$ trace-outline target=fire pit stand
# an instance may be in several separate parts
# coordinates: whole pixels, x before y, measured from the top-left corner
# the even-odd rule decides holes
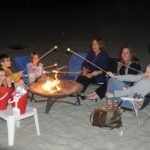
[[[77,97],[76,103],[75,101],[74,103],[72,102],[67,101],[59,100],[61,98],[58,98],[54,97],[56,98],[50,97],[48,97],[46,108],[45,113],[49,113],[49,112],[51,108],[55,102],[61,102],[70,104],[75,105],[79,105],[77,106],[81,105],[79,96],[81,95],[79,94],[74,95]],[[71,94],[71,96],[72,96],[72,95]]]
[[[55,102],[59,102],[68,103],[74,105],[81,105],[80,102],[80,97],[79,99],[80,93],[80,92],[83,88],[83,85],[77,82],[68,80],[60,80],[60,85],[59,83],[61,90],[54,93],[44,92],[42,88],[42,85],[46,82],[44,81],[36,82],[30,85],[29,86],[29,91],[30,91],[35,94],[42,95],[40,96],[48,97],[47,102],[45,113],[49,113],[49,112],[51,108]],[[77,98],[76,102],[72,103],[74,102],[59,100],[68,96],[76,96]]]

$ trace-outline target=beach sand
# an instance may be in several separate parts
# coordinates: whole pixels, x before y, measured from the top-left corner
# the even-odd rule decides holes
[[[90,122],[90,117],[91,113],[94,109],[104,105],[105,101],[98,100],[97,102],[88,100],[85,101],[81,100],[81,106],[76,106],[68,104],[56,102],[52,107],[49,113],[47,114],[44,113],[46,104],[46,102],[32,103],[28,100],[28,105],[37,108],[38,114],[41,133],[41,136],[38,137],[36,134],[35,126],[33,118],[31,118],[21,121],[21,125],[20,128],[16,128],[15,141],[15,146],[11,147],[7,147],[7,129],[6,122],[0,119],[0,130],[1,128],[0,137],[0,149],[3,150],[43,150],[47,149],[52,150],[99,150],[97,149],[106,150],[114,150],[118,149],[127,150],[134,150],[132,149],[141,150],[148,150],[150,145],[149,141],[150,131],[149,127],[150,121],[150,117],[147,110],[145,109],[140,112],[140,117],[141,126],[138,126],[136,121],[135,114],[131,111],[125,111],[122,115],[123,125],[125,129],[125,135],[120,137],[120,129],[108,130],[97,127],[92,126]],[[77,99],[74,97],[67,97],[62,100],[64,100],[73,102]],[[87,92],[97,87],[92,84]]]

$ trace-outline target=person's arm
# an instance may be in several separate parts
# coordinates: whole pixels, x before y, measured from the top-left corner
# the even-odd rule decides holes
[[[83,67],[82,70],[82,75],[85,76],[89,73],[89,69],[85,67]]]
[[[21,70],[20,72],[14,73],[12,73],[12,80],[16,82],[17,81],[21,78],[22,78],[23,73],[22,72]]]

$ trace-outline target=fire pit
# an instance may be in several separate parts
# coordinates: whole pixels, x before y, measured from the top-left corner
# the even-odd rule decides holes
[[[74,103],[69,102],[65,101],[61,101],[59,102],[64,102],[76,105],[80,105],[79,93],[83,88],[83,86],[79,83],[74,81],[66,80],[55,80],[51,79],[49,80],[36,82],[30,85],[29,88],[29,89],[32,93],[40,95],[46,97],[48,97],[45,113],[47,113],[51,110],[50,109],[55,102],[58,101],[59,98],[70,96],[74,94],[78,95],[77,96],[77,101]]]

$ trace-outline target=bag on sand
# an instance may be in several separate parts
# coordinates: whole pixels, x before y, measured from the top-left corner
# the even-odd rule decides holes
[[[107,105],[101,108],[96,109],[91,113],[90,120],[91,121],[93,126],[97,126],[101,128],[104,128],[111,129],[123,127],[122,126],[121,114],[118,108],[118,106],[116,106],[113,104],[111,105]]]

